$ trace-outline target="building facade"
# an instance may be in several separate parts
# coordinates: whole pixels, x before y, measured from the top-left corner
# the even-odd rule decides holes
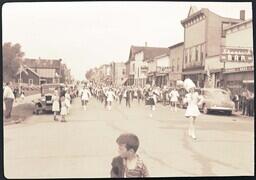
[[[112,65],[111,70],[112,68],[111,74],[112,72],[112,77],[113,85],[119,87],[117,86],[121,86],[127,79],[126,78],[126,68],[125,63],[121,62],[120,63],[116,62],[114,62],[110,65]]]
[[[198,87],[204,87],[204,82],[206,78],[206,70],[205,62],[207,58],[216,56],[220,54],[222,44],[224,43],[224,29],[229,26],[239,23],[243,21],[243,19],[234,19],[230,18],[222,17],[210,11],[209,9],[203,8],[201,10],[197,10],[195,7],[191,7],[188,14],[187,18],[181,21],[184,28],[184,37],[183,68],[182,66],[183,72],[183,79],[188,78],[192,79]]]
[[[154,57],[153,61],[155,61],[156,68],[155,79],[155,85],[159,87],[162,87],[168,85],[169,80],[170,64],[170,58],[169,53],[166,53],[159,56]]]
[[[183,58],[184,46],[184,42],[180,42],[182,43],[179,43],[169,47],[170,51],[170,65],[169,82],[170,86],[176,86],[176,82],[179,80],[182,80],[182,70]]]
[[[40,84],[47,83],[47,84],[52,83],[58,83],[60,82],[61,74],[61,59],[56,59],[51,60],[45,59],[35,59],[26,58],[23,62],[24,65],[30,68],[40,76]]]

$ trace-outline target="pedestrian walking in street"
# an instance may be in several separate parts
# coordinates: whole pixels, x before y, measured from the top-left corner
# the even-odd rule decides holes
[[[68,107],[66,103],[66,99],[65,96],[61,96],[61,113],[60,111],[61,118],[61,122],[66,122],[67,109]]]
[[[87,104],[89,100],[89,96],[90,98],[91,96],[90,92],[88,88],[84,86],[83,90],[81,92],[81,99],[83,108],[86,112],[87,108]]]
[[[116,97],[114,92],[112,88],[109,88],[109,89],[106,93],[107,98],[108,110],[111,110],[112,106],[112,104],[114,100]]]
[[[60,109],[59,98],[59,94],[57,90],[55,90],[54,95],[52,97],[53,101],[52,110],[54,114],[54,120],[57,121],[58,120],[57,117],[58,112],[59,114]]]
[[[12,82],[10,81],[11,82],[7,82],[5,88],[4,87],[3,97],[5,104],[5,109],[6,109],[5,113],[5,117],[6,119],[11,117],[12,110],[13,104],[15,97],[11,88],[12,88]]]
[[[113,158],[112,163],[111,162],[112,168],[110,174],[111,174],[111,178],[134,178],[138,177],[142,178],[145,177],[149,177],[149,173],[147,167],[141,158],[137,153],[138,147],[139,149],[139,141],[138,137],[134,134],[128,133],[124,134],[122,134],[118,137],[116,141],[118,145],[118,148],[119,156]]]
[[[67,114],[69,114],[71,106],[71,101],[70,90],[68,89],[65,94],[65,99],[67,107]]]
[[[142,99],[142,88],[140,86],[137,90],[137,94],[138,104],[140,104],[140,102]]]
[[[188,88],[189,93],[185,95],[185,100],[188,104],[185,114],[185,117],[190,118],[190,123],[188,132],[189,136],[190,136],[194,139],[196,139],[195,130],[195,123],[196,119],[200,114],[200,110],[199,112],[198,105],[200,105],[202,103],[202,99],[196,91],[195,93],[195,86],[192,85],[190,88]]]
[[[171,111],[173,111],[173,107],[174,107],[174,111],[177,112],[177,105],[179,94],[177,90],[176,89],[175,87],[169,94],[171,107]]]

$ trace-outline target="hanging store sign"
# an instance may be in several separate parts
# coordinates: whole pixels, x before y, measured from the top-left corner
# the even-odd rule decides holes
[[[157,68],[157,72],[160,73],[169,73],[170,71],[170,67],[162,67],[158,66]]]
[[[252,59],[253,53],[252,49],[248,48],[236,48],[222,47],[222,49],[220,57],[220,61],[223,62],[251,62],[253,58]]]

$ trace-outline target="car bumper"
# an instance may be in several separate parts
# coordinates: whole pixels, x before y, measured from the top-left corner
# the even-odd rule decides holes
[[[226,111],[232,111],[233,109],[234,108],[223,107],[219,107],[215,106],[217,107],[213,106],[215,107],[210,107],[209,110],[213,110]]]

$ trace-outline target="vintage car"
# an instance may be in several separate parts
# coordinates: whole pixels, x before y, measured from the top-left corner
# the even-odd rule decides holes
[[[235,106],[233,101],[231,100],[230,95],[227,91],[221,89],[215,88],[202,88],[201,90],[201,94],[203,98],[203,101],[201,105],[199,105],[199,109],[201,110],[206,114],[212,111],[217,111],[224,112],[228,115],[231,115],[233,110]]]
[[[52,112],[52,106],[53,102],[52,97],[54,93],[54,90],[58,90],[58,92],[62,92],[61,91],[64,87],[64,85],[62,84],[45,84],[41,85],[41,98],[38,99],[32,102],[34,102],[34,108],[33,113],[36,114],[40,114],[44,112]]]

